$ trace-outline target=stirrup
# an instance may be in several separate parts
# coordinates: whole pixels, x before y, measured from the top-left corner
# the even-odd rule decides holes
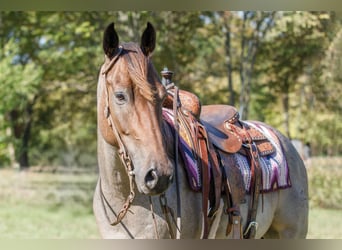
[[[258,225],[259,224],[255,221],[251,221],[253,222],[250,222],[248,226],[243,235],[246,236],[247,236],[249,232],[252,227],[255,227],[255,231],[257,231]]]

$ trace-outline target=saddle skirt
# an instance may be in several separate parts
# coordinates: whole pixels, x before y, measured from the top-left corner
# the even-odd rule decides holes
[[[262,172],[262,185],[261,192],[269,192],[274,191],[279,189],[283,189],[291,187],[289,172],[287,162],[284,154],[279,140],[275,133],[264,125],[258,122],[244,121],[246,124],[262,133],[271,143],[275,149],[273,153],[264,156],[260,155],[259,159],[260,165]],[[250,164],[248,160],[246,155],[238,153],[234,153],[234,157],[241,172],[244,182],[246,191],[249,192],[250,190],[251,177]]]
[[[266,155],[259,154],[260,165],[262,172],[262,183],[261,192],[267,192],[274,191],[278,189],[284,189],[290,187],[291,185],[287,163],[279,140],[273,131],[265,126],[261,123],[257,122],[243,121],[250,127],[258,131],[271,143],[275,150],[271,153]],[[188,177],[189,185],[193,191],[201,191],[202,187],[201,171],[198,162],[197,156],[194,150],[194,143],[190,137],[185,131],[184,124],[179,122],[179,145],[178,149],[184,163],[185,171]],[[251,177],[250,164],[247,155],[238,152],[232,154],[239,169],[244,182],[246,192],[250,192],[251,184]],[[174,133],[174,115],[172,110],[163,107],[163,117]]]

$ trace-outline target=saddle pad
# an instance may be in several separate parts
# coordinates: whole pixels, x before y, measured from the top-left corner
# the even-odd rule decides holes
[[[274,153],[266,156],[262,156],[259,158],[260,162],[260,166],[262,170],[262,187],[261,192],[269,192],[274,191],[278,189],[284,189],[292,186],[291,185],[288,167],[280,142],[278,138],[273,131],[260,123],[256,122],[244,122],[258,130],[266,136],[276,149]],[[248,160],[246,156],[238,153],[234,155],[237,163],[243,176],[244,181],[246,190],[248,193],[250,190],[250,184],[251,178],[250,165]]]
[[[189,138],[183,138],[184,134],[183,133],[179,133],[179,142],[178,149],[182,159],[184,163],[185,172],[186,172],[189,184],[192,190],[197,191],[201,191],[202,185],[201,176],[199,168],[196,160],[190,145],[188,144]],[[172,110],[167,109],[163,107],[163,117],[164,119],[170,127],[172,131],[173,136],[175,132],[174,125],[174,116]]]
[[[269,155],[260,157],[260,166],[262,170],[262,187],[261,192],[268,192],[291,187],[291,184],[286,159],[283,153],[281,145],[276,135],[271,130],[256,122],[244,122],[263,133],[276,149],[274,153]],[[201,179],[201,174],[191,148],[187,143],[185,139],[179,136],[179,144],[178,148],[184,164],[184,168],[188,178],[189,184],[192,190],[197,191],[201,191],[202,184]],[[233,154],[233,155],[242,175],[244,181],[246,192],[250,192],[250,184],[251,178],[250,165],[247,157],[238,153]],[[163,108],[163,118],[169,125],[174,135],[174,122],[172,110]]]

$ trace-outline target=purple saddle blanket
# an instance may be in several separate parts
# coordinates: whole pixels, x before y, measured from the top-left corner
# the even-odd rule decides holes
[[[263,133],[276,149],[274,153],[269,155],[265,156],[259,158],[262,171],[262,185],[261,192],[270,192],[279,189],[283,189],[291,187],[289,172],[285,156],[283,152],[282,147],[278,138],[274,132],[261,124],[256,122],[244,122]],[[180,132],[178,149],[183,160],[185,171],[186,172],[191,189],[195,191],[201,191],[202,185],[200,170],[193,152],[187,138],[182,137]],[[251,178],[250,163],[246,156],[235,152],[234,157],[236,162],[241,172],[244,182],[246,192],[249,192],[250,188]],[[163,118],[172,129],[174,132],[174,120],[172,111],[168,109],[163,109]]]

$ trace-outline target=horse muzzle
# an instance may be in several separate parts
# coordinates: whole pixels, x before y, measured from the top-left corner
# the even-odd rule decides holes
[[[136,179],[139,192],[140,192],[147,195],[156,195],[165,192],[173,180],[173,168],[170,163],[170,166],[166,169],[168,170],[160,170],[159,168],[153,167],[150,168],[142,174],[141,182]]]

